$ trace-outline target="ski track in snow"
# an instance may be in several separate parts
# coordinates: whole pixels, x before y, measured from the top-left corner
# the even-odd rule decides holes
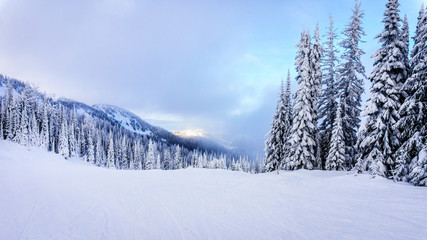
[[[417,187],[404,183],[396,183],[382,178],[345,172],[297,171],[254,175],[224,170],[186,169],[171,171],[130,171],[99,168],[74,158],[66,160],[57,155],[38,149],[31,149],[6,141],[0,141],[0,239],[178,239],[365,239],[425,239],[427,232],[425,225],[427,217],[427,188]]]
[[[25,233],[29,225],[30,224],[35,212],[38,204],[38,202],[37,202],[34,204],[29,217],[28,218],[27,222],[26,222],[22,231],[20,235],[19,239],[22,239],[22,237]]]

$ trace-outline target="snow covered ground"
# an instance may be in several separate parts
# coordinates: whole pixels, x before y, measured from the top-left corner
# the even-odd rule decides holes
[[[222,170],[190,169],[171,171],[123,171],[100,168],[84,163],[77,159],[66,160],[57,155],[37,149],[30,149],[7,141],[0,141],[0,239],[284,239],[427,239],[427,188],[416,187],[403,183],[396,183],[380,178],[373,179],[367,175],[355,176],[351,173],[310,171],[282,172],[278,175],[273,173],[255,175]]]

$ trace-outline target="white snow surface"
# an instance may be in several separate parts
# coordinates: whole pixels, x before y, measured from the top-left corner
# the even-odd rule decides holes
[[[342,172],[310,171],[301,171],[259,174],[255,175],[225,170],[187,169],[171,171],[154,170],[148,171],[124,171],[101,168],[85,163],[77,158],[66,160],[58,155],[38,149],[31,149],[6,141],[0,141],[0,239],[215,239],[403,239],[424,239],[427,234],[427,188],[417,187],[404,183],[397,183],[381,178]]]

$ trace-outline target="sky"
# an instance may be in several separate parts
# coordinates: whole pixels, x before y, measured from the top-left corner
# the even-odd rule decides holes
[[[301,30],[306,29],[313,33],[315,26],[319,23],[320,35],[325,34],[329,23],[329,13],[333,17],[337,33],[341,32],[349,20],[354,0],[284,0],[280,1],[224,0],[207,1],[193,0],[174,1],[170,0],[93,0],[60,1],[56,0],[0,0],[0,73],[21,80],[35,84],[42,92],[72,99],[92,105],[101,103],[115,105],[132,111],[148,122],[172,131],[191,129],[201,129],[210,137],[230,147],[234,147],[251,154],[262,154],[266,134],[272,121],[281,81],[290,69],[292,91],[296,90],[294,59]],[[367,33],[361,46],[367,52],[362,58],[368,76],[372,68],[371,55],[379,46],[375,37],[383,28],[382,21],[386,0],[363,0],[361,8],[366,13],[362,25]],[[419,9],[424,0],[401,0],[401,16],[407,14],[412,37],[414,32]],[[369,82],[365,81],[365,92],[369,92]]]

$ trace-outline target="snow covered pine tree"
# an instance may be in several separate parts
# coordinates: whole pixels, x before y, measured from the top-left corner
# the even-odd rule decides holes
[[[416,185],[427,186],[427,48],[426,44],[427,38],[427,15],[423,5],[420,10],[414,40],[414,46],[411,52],[411,57],[410,64],[412,71],[410,76],[404,84],[402,89],[407,95],[399,111],[401,117],[398,122],[397,126],[401,133],[401,138],[402,144],[396,154],[396,170],[395,175],[398,180],[407,180]]]
[[[317,116],[316,117],[317,100],[315,98],[318,91],[318,86],[313,78],[314,74],[312,74],[311,53],[310,35],[304,30],[301,35],[301,39],[297,46],[298,46],[296,61],[295,66],[296,64],[297,75],[296,79],[298,83],[298,89],[295,95],[295,101],[293,109],[293,113],[294,117],[291,132],[290,141],[289,162],[286,164],[285,169],[294,170],[302,168],[307,169],[312,169],[317,163],[317,158],[316,125],[315,127]]]
[[[342,61],[338,69],[337,89],[342,107],[341,113],[343,114],[342,119],[344,138],[344,144],[346,156],[345,165],[347,169],[351,169],[355,165],[356,157],[357,132],[360,126],[361,102],[362,104],[361,96],[363,92],[363,82],[366,77],[365,74],[365,69],[360,58],[365,53],[359,46],[362,36],[366,35],[361,25],[364,14],[360,7],[360,2],[356,1],[350,21],[342,33],[345,37],[339,44],[344,51],[341,57]]]
[[[336,78],[336,67],[337,59],[336,55],[338,51],[333,43],[337,37],[334,26],[331,14],[330,17],[330,24],[328,33],[324,36],[327,38],[324,49],[324,57],[322,61],[323,72],[322,77],[322,86],[323,84],[322,92],[319,98],[319,116],[318,118],[322,120],[319,127],[319,146],[321,165],[319,168],[323,169],[325,165],[326,159],[329,151],[333,125],[334,125],[337,103],[336,101],[337,97],[337,93],[335,84]]]
[[[368,118],[361,130],[360,137],[360,154],[356,168],[359,172],[368,169],[374,175],[378,175],[386,177],[394,177],[395,162],[393,154],[400,145],[398,137],[399,133],[395,125],[399,119],[399,109],[401,105],[401,95],[400,91],[402,84],[406,79],[407,71],[405,64],[405,45],[402,40],[402,31],[400,27],[401,20],[398,8],[399,5],[398,0],[389,0],[386,5],[386,9],[383,20],[384,28],[383,32],[377,36],[382,47],[374,54],[374,68],[369,79],[372,83],[370,96],[364,113]]]
[[[264,168],[268,172],[274,171],[279,169],[283,162],[285,158],[285,147],[290,126],[289,118],[290,96],[285,94],[283,81],[282,79],[281,89],[277,103],[276,109],[270,129],[267,135],[269,137],[265,143],[265,151],[266,155]]]

